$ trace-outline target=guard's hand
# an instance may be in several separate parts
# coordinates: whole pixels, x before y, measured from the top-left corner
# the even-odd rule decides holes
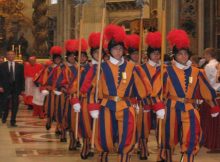
[[[77,103],[73,105],[73,108],[75,112],[80,112],[81,107],[80,103]]]
[[[219,114],[219,112],[211,114],[212,117],[214,118],[218,116]]]
[[[162,119],[164,119],[165,113],[165,109],[161,109],[157,111],[156,112],[157,118]]]
[[[89,112],[91,113],[90,114],[93,119],[97,119],[99,115],[99,110],[93,110]]]
[[[62,94],[62,92],[60,91],[53,90],[55,91],[52,92],[56,93],[54,94],[58,96]]]
[[[137,114],[139,114],[140,108],[138,104],[134,104],[133,106],[135,109]]]
[[[41,93],[45,96],[49,95],[49,91],[47,90],[42,90]]]

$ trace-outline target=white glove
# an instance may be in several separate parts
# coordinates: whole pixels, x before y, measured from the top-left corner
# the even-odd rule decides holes
[[[42,90],[41,93],[45,96],[49,95],[49,91],[47,90]]]
[[[139,112],[140,108],[138,104],[134,104],[133,106],[135,109],[137,114],[139,114]]]
[[[89,112],[91,113],[90,114],[93,119],[97,119],[99,115],[99,110],[93,110]]]
[[[164,119],[165,111],[164,109],[159,109],[161,110],[156,111],[157,118],[162,119]]]
[[[212,117],[214,118],[218,116],[219,114],[219,112],[211,114]]]
[[[196,102],[199,106],[200,105],[203,103],[203,100],[199,99],[197,99]]]
[[[62,92],[60,91],[53,90],[55,91],[52,92],[56,93],[54,94],[58,96],[62,94]]]
[[[81,107],[80,103],[77,103],[73,105],[73,108],[75,112],[80,112]]]

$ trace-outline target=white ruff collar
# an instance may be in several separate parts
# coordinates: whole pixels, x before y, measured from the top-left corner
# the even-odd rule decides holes
[[[94,64],[98,64],[98,62],[94,59],[93,58],[91,63],[94,65]]]
[[[157,63],[155,62],[150,59],[149,58],[148,62],[151,66],[155,67],[159,67],[161,64],[161,62]]]
[[[174,65],[178,68],[182,70],[185,70],[191,67],[192,63],[189,59],[186,64],[186,65],[181,64],[174,60]]]
[[[120,61],[116,59],[111,56],[110,57],[109,61],[113,64],[115,65],[119,65],[119,66],[123,64],[124,62],[124,57],[122,57],[121,61]]]

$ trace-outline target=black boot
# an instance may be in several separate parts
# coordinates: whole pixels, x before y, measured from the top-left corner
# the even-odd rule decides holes
[[[76,147],[79,148],[81,148],[81,144],[78,138],[76,142]]]
[[[33,106],[32,105],[28,105],[28,109],[27,107],[28,110],[33,110]]]
[[[70,136],[70,140],[69,149],[70,151],[74,151],[77,150],[76,142],[77,144],[75,137],[74,138],[74,134],[71,130],[69,134]]]
[[[147,140],[145,139],[140,139],[140,146],[141,150],[140,148],[139,159],[142,160],[147,160],[149,155],[147,145]]]
[[[50,130],[51,126],[51,124],[50,123],[46,123],[46,130]]]
[[[80,155],[81,155],[81,159],[87,159],[89,155],[89,139],[83,139],[83,145]]]
[[[62,138],[61,137],[60,142],[67,142],[67,139],[66,138]]]
[[[61,135],[61,131],[57,129],[55,132],[56,137],[57,136],[60,136]]]

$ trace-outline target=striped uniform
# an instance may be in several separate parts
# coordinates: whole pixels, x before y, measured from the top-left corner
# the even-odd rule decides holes
[[[75,113],[70,102],[70,98],[72,97],[76,97],[77,89],[77,78],[78,68],[76,64],[72,65],[67,63],[66,67],[64,70],[64,78],[67,84],[66,89],[67,89],[65,101],[63,113],[62,123],[63,133],[64,138],[66,133],[65,129],[69,128],[70,141],[69,148],[70,150],[75,149],[75,142],[76,142],[74,134],[75,130]]]
[[[140,157],[147,157],[148,153],[147,143],[150,132],[151,126],[152,126],[151,123],[153,119],[152,116],[153,105],[157,103],[158,102],[157,97],[153,97],[147,96],[146,98],[141,101],[141,105],[140,106],[141,108],[138,115],[137,126],[138,135],[139,143],[140,151],[141,149]],[[146,77],[150,80],[151,85],[153,86],[153,81],[154,75],[155,75],[157,70],[159,70],[160,69],[156,67],[147,62],[147,63],[141,65],[142,68],[145,73]]]
[[[105,159],[107,162],[107,157],[108,153],[117,150],[119,157],[118,161],[129,161],[131,152],[132,152],[135,143],[136,131],[136,127],[135,110],[131,105],[130,98],[134,85],[136,86],[137,90],[139,96],[143,98],[147,96],[147,90],[151,91],[151,86],[149,81],[146,77],[141,79],[140,68],[136,68],[134,64],[125,61],[122,65],[116,65],[108,61],[101,64],[102,71],[99,82],[99,97],[101,100],[101,107],[97,124],[96,129],[96,137],[95,144],[97,149],[99,153],[99,160],[101,161]],[[116,97],[120,98],[118,101]]]
[[[87,107],[88,100],[87,96],[89,95],[80,95],[80,102],[82,107],[79,115],[79,133],[83,139],[90,138],[91,138],[91,120]],[[83,67],[82,66],[80,81],[80,88],[81,88],[87,74],[90,68],[90,66],[91,65],[87,64]]]
[[[58,100],[56,95],[54,94],[53,90],[56,90],[60,84],[62,80],[63,79],[59,79],[58,81],[58,75],[59,77],[62,71],[60,66],[57,66],[53,64],[53,65],[47,67],[41,71],[38,76],[35,80],[35,82],[41,86],[41,89],[46,89],[49,91],[49,95],[46,98],[44,107],[47,115],[47,126],[50,128],[52,120],[57,118],[56,110],[58,103],[59,100]]]
[[[81,152],[81,156],[84,160],[86,158],[89,153],[90,144],[90,140],[92,133],[92,120],[91,118],[87,107],[89,98],[89,94],[83,95],[84,94],[80,94],[81,112],[80,110],[79,117],[79,134],[83,140],[83,146]],[[87,64],[81,67],[80,88],[82,87],[84,80],[85,82],[86,75],[87,75],[90,68],[91,68],[89,64]]]
[[[81,95],[82,96],[84,96],[85,101],[84,99],[82,114],[81,118],[83,121],[81,127],[83,132],[81,132],[84,139],[83,140],[83,147],[81,153],[81,157],[85,157],[89,154],[90,150],[90,141],[92,134],[92,126],[93,120],[90,115],[88,106],[93,107],[95,103],[96,105],[96,94],[95,96],[96,89],[97,71],[97,64],[93,64],[86,74],[80,89]]]
[[[200,117],[197,109],[194,108],[194,101],[197,96],[197,91],[200,91],[203,99],[214,101],[213,103],[216,104],[215,100],[216,94],[213,88],[211,87],[203,73],[198,69],[194,67],[190,67],[184,70],[179,68],[175,65],[166,67],[164,77],[164,96],[167,100],[166,101],[166,112],[165,119],[163,125],[161,157],[167,159],[167,161],[172,161],[171,152],[178,143],[180,142],[183,161],[193,161],[194,155],[198,153],[202,137],[202,133],[200,125]],[[160,79],[155,79],[155,85],[159,85]],[[156,86],[153,88],[157,88],[157,91],[160,91],[160,86]]]

